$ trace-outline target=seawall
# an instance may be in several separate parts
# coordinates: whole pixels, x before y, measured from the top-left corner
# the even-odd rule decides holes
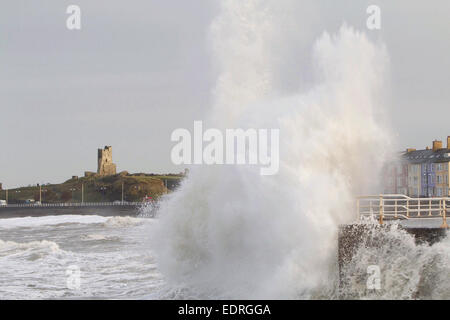
[[[41,207],[37,206],[32,208],[10,207],[0,208],[0,219],[5,218],[36,216],[57,215],[89,215],[112,216],[136,216],[139,212],[138,207],[132,206],[107,206],[103,207],[99,206],[69,207]]]

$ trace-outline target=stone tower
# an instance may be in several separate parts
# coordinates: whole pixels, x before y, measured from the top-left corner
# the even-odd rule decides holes
[[[115,175],[116,173],[116,166],[112,161],[112,147],[110,146],[105,146],[104,149],[98,149],[98,168],[97,173],[102,176]]]

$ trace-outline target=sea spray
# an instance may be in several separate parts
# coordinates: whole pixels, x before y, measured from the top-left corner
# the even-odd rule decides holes
[[[338,297],[342,299],[450,299],[450,241],[448,237],[430,246],[427,242],[416,242],[413,235],[402,229],[395,223],[389,224],[381,228],[374,222],[368,222],[365,234],[361,238],[351,260],[343,266],[341,281],[340,293]],[[367,288],[368,266],[375,266],[379,271],[380,286],[375,290]]]
[[[351,222],[355,217],[353,196],[357,193],[376,189],[380,169],[390,146],[389,133],[378,116],[383,108],[380,102],[388,61],[384,47],[370,42],[365,35],[345,25],[334,35],[322,34],[312,49],[316,80],[312,90],[284,96],[275,80],[273,39],[283,37],[274,26],[270,6],[276,3],[268,1],[224,1],[220,16],[213,22],[211,34],[215,63],[220,72],[214,94],[214,105],[209,116],[212,126],[219,128],[280,128],[280,171],[274,176],[261,176],[256,168],[249,166],[204,166],[191,168],[189,177],[178,190],[162,201],[151,243],[161,271],[174,292],[182,292],[182,297],[225,298],[304,298],[333,296],[337,282],[336,254],[337,250],[337,228],[340,223]]]

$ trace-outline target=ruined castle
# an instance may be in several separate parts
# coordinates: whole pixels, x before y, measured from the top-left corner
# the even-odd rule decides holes
[[[112,147],[110,146],[105,146],[104,149],[98,149],[98,165],[97,174],[101,176],[115,175],[116,173],[116,166],[112,161]]]

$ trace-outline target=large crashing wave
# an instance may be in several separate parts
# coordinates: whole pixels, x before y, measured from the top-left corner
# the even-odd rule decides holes
[[[171,288],[181,289],[182,297],[225,298],[290,298],[335,297],[337,289],[337,225],[354,220],[354,195],[376,189],[380,169],[391,145],[388,132],[379,116],[385,111],[381,103],[388,64],[388,59],[384,45],[371,43],[364,34],[344,25],[333,35],[325,33],[319,37],[312,50],[316,81],[310,90],[285,96],[280,89],[274,57],[277,53],[275,45],[284,36],[275,27],[271,7],[279,5],[276,1],[244,1],[233,0],[223,2],[220,14],[212,25],[211,36],[215,62],[219,75],[214,94],[215,102],[209,117],[213,128],[280,128],[280,171],[275,176],[260,176],[258,168],[247,166],[211,166],[193,167],[189,177],[178,190],[161,203],[157,228],[152,239],[152,247],[157,257],[159,267]]]

